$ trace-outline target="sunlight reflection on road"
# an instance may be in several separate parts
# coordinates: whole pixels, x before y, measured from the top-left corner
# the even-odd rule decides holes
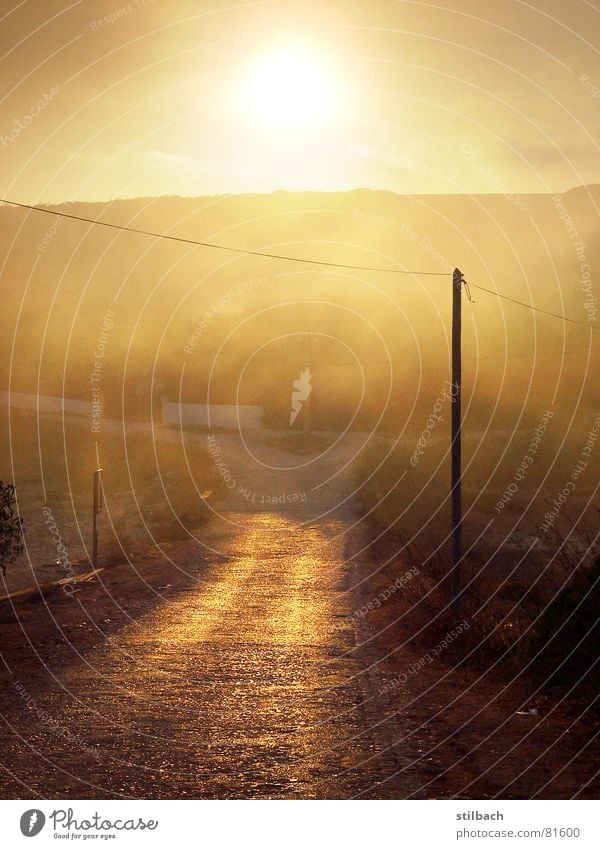
[[[307,527],[280,513],[258,513],[246,518],[245,529],[220,541],[227,560],[199,577],[199,584],[119,633],[119,649],[102,646],[91,657],[94,670],[109,676],[114,686],[109,693],[89,692],[98,676],[73,669],[69,686],[102,715],[96,726],[107,729],[104,745],[106,759],[99,764],[99,780],[109,781],[103,770],[123,770],[131,777],[131,767],[120,767],[109,758],[125,758],[139,770],[140,786],[157,785],[154,791],[167,796],[175,785],[179,795],[290,796],[349,795],[358,782],[368,787],[369,775],[337,778],[335,774],[361,760],[361,748],[371,749],[367,738],[340,750],[334,746],[358,732],[364,719],[353,707],[361,701],[350,678],[358,671],[357,660],[345,655],[355,639],[347,619],[347,597],[340,587],[343,541],[338,523],[332,521]],[[115,740],[114,726],[123,729]]]

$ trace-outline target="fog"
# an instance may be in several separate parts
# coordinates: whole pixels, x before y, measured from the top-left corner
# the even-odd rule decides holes
[[[481,431],[493,414],[510,426],[523,414],[560,401],[561,413],[593,409],[588,360],[597,353],[587,328],[593,327],[596,307],[591,280],[586,294],[584,276],[598,264],[598,187],[576,189],[558,200],[548,196],[521,196],[525,211],[507,196],[402,196],[376,191],[229,196],[199,199],[164,198],[62,206],[68,213],[197,240],[330,262],[449,273],[447,277],[384,274],[273,260],[166,241],[6,207],[1,209],[5,332],[2,336],[3,388],[54,395],[88,400],[98,345],[102,344],[101,390],[108,409],[129,412],[145,416],[150,388],[173,399],[217,403],[265,404],[269,418],[277,418],[280,399],[308,355],[315,375],[315,413],[323,429],[344,426],[359,407],[353,427],[370,430],[382,416],[386,430],[417,426],[449,375],[450,273],[458,265],[468,281],[577,320],[587,327],[561,322],[471,287],[474,303],[463,301],[464,390],[467,396],[467,426]]]
[[[36,481],[40,498],[79,489],[89,495],[89,474],[98,462],[112,458],[107,487],[135,490],[135,476],[150,480],[166,469],[194,495],[214,482],[212,464],[196,462],[200,480],[194,480],[182,447],[160,466],[150,432],[132,447],[131,429],[161,421],[161,398],[189,403],[262,406],[265,429],[289,428],[291,385],[305,367],[312,375],[311,426],[315,431],[364,433],[366,451],[372,441],[401,452],[405,465],[419,439],[427,438],[428,450],[413,472],[432,500],[418,507],[418,527],[441,505],[437,518],[446,524],[450,405],[441,405],[434,428],[427,425],[450,380],[451,270],[457,265],[471,285],[463,298],[464,493],[492,510],[545,411],[552,412],[552,424],[544,438],[543,457],[520,492],[543,492],[563,480],[579,456],[597,412],[597,341],[593,333],[596,307],[591,271],[600,263],[597,217],[599,187],[578,188],[562,196],[402,196],[380,191],[138,199],[104,204],[64,204],[61,211],[125,226],[237,248],[341,264],[441,274],[395,274],[259,257],[160,239],[8,207],[0,209],[5,331],[2,335],[2,389],[95,403],[97,419],[59,428],[59,417],[12,412],[11,436],[4,406],[2,479]],[[478,286],[576,320],[571,324],[492,295]],[[370,461],[357,469],[359,487],[371,474]],[[121,423],[121,437],[99,425],[106,420]],[[594,476],[588,475],[577,496],[583,497]]]

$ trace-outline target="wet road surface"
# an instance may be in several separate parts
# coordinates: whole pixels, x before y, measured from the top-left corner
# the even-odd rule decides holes
[[[538,702],[539,716],[522,715],[519,692],[506,692],[502,680],[425,660],[428,642],[412,644],[399,622],[377,642],[373,623],[353,614],[375,591],[363,582],[373,567],[352,495],[351,463],[361,439],[353,434],[321,458],[319,468],[268,440],[245,446],[232,435],[219,435],[218,446],[237,487],[222,512],[198,532],[198,539],[172,543],[152,558],[108,569],[72,599],[53,597],[46,611],[41,603],[21,610],[22,620],[0,626],[0,791],[5,798],[466,798],[597,797],[591,748],[598,727],[577,702],[556,708],[547,700]]]
[[[4,740],[5,795],[67,797],[336,798],[365,794],[408,761],[390,743],[401,736],[395,719],[380,726],[368,710],[370,677],[360,674],[364,663],[359,654],[348,585],[348,507],[326,517],[314,499],[276,512],[246,501],[243,511],[230,511],[212,523],[208,560],[189,589],[108,637],[81,659],[76,659],[35,691],[35,706],[25,711],[22,696],[5,716]],[[410,776],[404,775],[403,784],[410,791]]]

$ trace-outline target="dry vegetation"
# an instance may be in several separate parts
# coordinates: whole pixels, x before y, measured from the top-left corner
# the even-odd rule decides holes
[[[101,518],[100,565],[124,562],[130,554],[142,554],[157,543],[184,537],[206,521],[208,510],[203,498],[210,492],[213,500],[219,497],[219,485],[214,468],[204,448],[192,437],[184,442],[178,432],[139,430],[108,429],[100,438],[91,433],[89,421],[49,416],[39,418],[33,413],[19,411],[10,415],[11,439],[3,432],[4,456],[0,479],[14,479],[17,483],[18,510],[25,522],[25,541],[28,555],[7,569],[7,586],[13,588],[32,581],[31,569],[47,569],[42,578],[64,577],[53,538],[48,529],[44,507],[49,509],[65,545],[70,563],[89,569],[91,526],[92,475],[95,468],[102,467],[105,505]]]
[[[548,533],[540,530],[548,504],[573,465],[567,453],[551,468],[555,450],[550,439],[522,490],[498,519],[493,506],[511,478],[506,474],[519,465],[528,434],[516,434],[514,440],[467,435],[466,450],[463,593],[459,609],[452,604],[450,574],[451,556],[448,459],[441,444],[433,445],[416,469],[409,466],[415,439],[394,447],[385,439],[363,453],[356,476],[370,529],[371,551],[377,563],[364,593],[374,596],[416,564],[419,573],[373,614],[373,631],[382,630],[381,641],[393,646],[400,621],[421,647],[435,643],[464,616],[472,627],[448,650],[447,661],[470,663],[483,670],[491,668],[509,678],[522,676],[547,686],[571,686],[582,678],[582,686],[595,687],[598,680],[598,612],[600,601],[600,548],[597,541],[598,510],[589,506],[598,475],[596,461]],[[493,473],[481,466],[469,467],[468,462],[476,441],[491,465],[490,454],[504,442],[505,454]]]

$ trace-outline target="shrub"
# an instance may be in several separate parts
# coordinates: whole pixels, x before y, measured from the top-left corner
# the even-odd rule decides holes
[[[23,549],[23,521],[15,511],[15,485],[0,481],[0,571],[3,575],[6,570],[6,565],[20,555]]]

